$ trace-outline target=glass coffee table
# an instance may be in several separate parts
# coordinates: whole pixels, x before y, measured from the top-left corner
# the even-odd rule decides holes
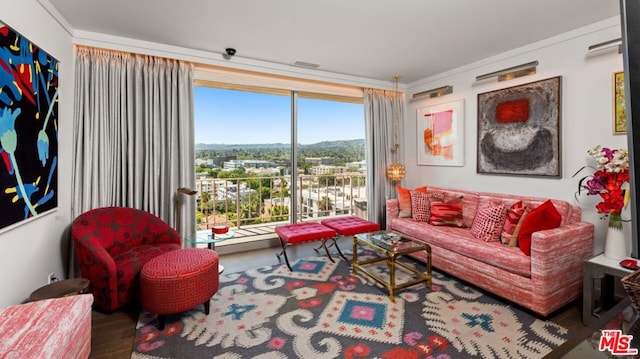
[[[354,235],[353,244],[353,258],[352,271],[354,275],[360,271],[384,286],[389,290],[389,296],[391,301],[395,301],[395,294],[397,290],[418,284],[425,283],[429,290],[432,284],[431,257],[431,249],[429,245],[406,238],[400,236],[394,232],[386,231],[374,232]],[[398,260],[400,258],[409,254],[418,252],[425,251],[426,255],[426,270],[423,272],[408,264]],[[377,275],[367,269],[365,265],[385,261],[389,270],[389,276],[388,280]],[[414,279],[400,284],[396,284],[396,266],[400,266],[416,275]],[[359,261],[357,249],[358,244],[373,250],[381,256]]]
[[[234,235],[234,231],[230,229],[227,233],[221,234],[212,234],[211,230],[198,230],[195,234],[191,234],[184,237],[185,242],[197,248],[200,245],[206,245],[210,249],[215,250],[215,244],[231,239]],[[222,273],[224,269],[223,265],[219,264],[219,273]]]

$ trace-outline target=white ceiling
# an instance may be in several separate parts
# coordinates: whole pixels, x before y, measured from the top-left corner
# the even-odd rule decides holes
[[[236,58],[254,59],[288,65],[301,61],[320,65],[318,70],[388,81],[396,74],[402,75],[401,83],[409,83],[479,60],[587,25],[619,15],[619,0],[358,0],[183,0],[38,0],[44,3],[49,2],[75,30],[81,30],[223,54],[226,47],[237,48]]]

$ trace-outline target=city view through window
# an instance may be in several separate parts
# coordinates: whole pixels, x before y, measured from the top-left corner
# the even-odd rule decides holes
[[[215,225],[226,225],[232,228],[247,228],[287,222],[311,220],[343,215],[356,215],[366,218],[366,181],[364,109],[362,103],[335,100],[312,95],[297,94],[297,122],[292,126],[292,97],[290,92],[268,91],[263,92],[196,86],[194,95],[195,127],[195,160],[197,203],[196,221],[198,229],[208,229]],[[293,127],[297,135],[296,148],[291,147]],[[291,158],[295,149],[297,170],[294,174]]]

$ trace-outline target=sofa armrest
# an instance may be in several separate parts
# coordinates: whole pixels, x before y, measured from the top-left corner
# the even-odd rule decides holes
[[[567,284],[567,278],[583,278],[583,261],[593,256],[594,225],[587,222],[576,222],[551,229],[532,233],[531,250],[531,277],[535,284],[534,291],[544,293],[552,293]]]
[[[386,230],[391,230],[391,220],[394,218],[398,218],[399,214],[399,208],[398,199],[390,199],[386,200]]]

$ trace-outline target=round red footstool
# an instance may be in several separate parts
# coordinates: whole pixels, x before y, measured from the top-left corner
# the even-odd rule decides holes
[[[164,329],[165,315],[183,312],[202,304],[205,308],[205,314],[209,314],[210,299],[216,292],[219,286],[218,257],[217,253],[213,250],[201,248],[189,248],[167,252],[152,259],[143,266],[140,277],[140,290],[142,307],[149,312],[158,314],[159,330]]]

